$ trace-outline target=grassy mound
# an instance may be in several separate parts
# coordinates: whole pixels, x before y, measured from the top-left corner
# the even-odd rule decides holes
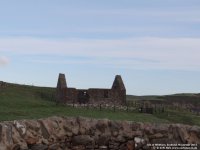
[[[7,87],[0,89],[0,121],[10,120],[25,119],[34,119],[47,117],[56,115],[59,116],[80,116],[96,118],[106,118],[114,120],[127,120],[140,122],[171,123],[181,123],[193,125],[200,125],[200,117],[186,112],[180,112],[172,110],[167,110],[167,112],[160,114],[144,114],[136,112],[117,111],[109,110],[103,110],[82,108],[77,109],[72,107],[59,105],[57,106],[55,103],[55,88],[38,87],[22,85],[9,84]]]

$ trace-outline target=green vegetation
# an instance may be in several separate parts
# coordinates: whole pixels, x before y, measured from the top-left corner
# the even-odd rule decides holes
[[[179,123],[192,125],[196,125],[200,126],[200,116],[195,115],[189,112],[183,111],[171,110],[169,110],[164,113],[159,113],[154,115],[158,118],[164,118],[169,121],[173,123]]]
[[[36,87],[32,86],[18,85],[10,84],[9,86],[0,90],[0,121],[10,120],[25,119],[31,119],[42,118],[52,116],[80,116],[96,118],[106,118],[114,120],[127,120],[141,122],[152,122],[169,123],[173,122],[174,123],[182,123],[194,125],[200,125],[200,117],[187,112],[182,112],[170,110],[164,113],[152,114],[154,115],[148,114],[144,114],[136,112],[117,111],[115,112],[112,110],[103,110],[82,108],[77,109],[72,107],[60,105],[55,104],[55,88]],[[130,96],[128,96],[130,101]]]
[[[127,101],[137,100],[135,101],[142,100],[164,100],[163,97],[164,96],[157,96],[153,95],[141,96],[127,95]]]

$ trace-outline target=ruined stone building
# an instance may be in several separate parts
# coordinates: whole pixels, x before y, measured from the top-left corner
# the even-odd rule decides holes
[[[101,89],[97,88],[81,89],[71,88],[67,87],[67,83],[64,74],[59,74],[57,86],[56,98],[58,103],[68,103],[73,104],[71,103],[88,104],[99,104],[118,105],[125,105],[126,103],[126,90],[122,79],[120,75],[116,75],[112,86],[111,89]]]
[[[0,88],[2,88],[6,87],[6,82],[0,81]]]

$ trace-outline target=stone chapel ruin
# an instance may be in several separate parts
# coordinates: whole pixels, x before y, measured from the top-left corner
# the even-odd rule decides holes
[[[120,75],[116,75],[112,86],[111,89],[101,89],[97,88],[81,89],[71,88],[67,87],[67,83],[66,80],[65,75],[60,73],[58,78],[56,95],[56,99],[57,103],[70,104],[99,104],[118,105],[125,105],[126,103],[126,90],[122,79]]]

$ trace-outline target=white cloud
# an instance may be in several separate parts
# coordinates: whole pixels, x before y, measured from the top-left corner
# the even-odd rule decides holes
[[[140,38],[118,39],[105,40],[91,39],[49,39],[27,38],[0,38],[0,52],[5,52],[5,49],[9,52],[20,54],[53,55],[68,56],[85,57],[94,58],[91,60],[70,61],[50,60],[34,60],[41,63],[88,63],[107,64],[111,66],[120,66],[126,68],[149,69],[173,69],[196,70],[200,69],[200,38],[166,38],[146,37]]]
[[[9,63],[9,59],[8,58],[4,56],[0,56],[0,66],[3,66],[8,64]]]

